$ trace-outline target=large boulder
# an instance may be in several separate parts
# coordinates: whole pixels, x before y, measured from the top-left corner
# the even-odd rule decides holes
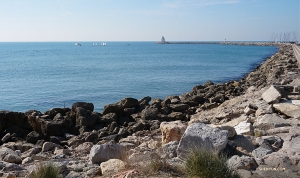
[[[98,120],[99,116],[96,112],[92,112],[88,110],[86,110],[80,107],[78,107],[75,109],[76,115],[76,122],[80,127],[85,126],[91,128],[95,125]]]
[[[134,108],[139,106],[139,101],[137,99],[133,98],[125,98],[121,100],[121,102],[120,100],[118,104],[124,109],[125,108]]]
[[[162,135],[162,144],[164,144],[168,143],[172,141],[180,141],[181,138],[185,131],[187,127],[186,125],[182,124],[182,122],[180,121],[174,121],[172,122],[162,122],[160,125],[160,127]]]
[[[286,120],[275,114],[266,114],[262,116],[259,116],[254,124],[254,127],[264,130],[272,129],[274,128],[288,126],[292,125]]]
[[[90,163],[95,164],[99,164],[102,162],[108,161],[110,159],[120,159],[124,153],[125,150],[123,145],[112,143],[107,143],[105,144],[99,145],[95,145],[91,148],[89,156],[89,159]]]
[[[279,111],[281,113],[285,114],[286,116],[298,119],[300,119],[300,106],[292,104],[293,103],[277,103],[279,104],[274,104],[273,106],[275,110]]]
[[[141,113],[141,118],[147,120],[152,120],[156,119],[156,118],[158,114],[158,108],[148,107],[146,107]]]
[[[44,135],[51,136],[64,136],[65,133],[68,133],[70,128],[72,127],[73,123],[71,119],[67,116],[64,116],[63,119],[55,120],[48,120],[39,118],[39,120],[38,122],[40,123],[41,131]]]
[[[80,107],[86,110],[88,110],[92,112],[93,112],[94,108],[94,107],[93,103],[81,102],[77,102],[73,104],[72,107],[72,111],[75,111],[76,108]]]
[[[279,103],[280,100],[282,96],[280,92],[272,85],[269,89],[268,89],[262,94],[262,98],[268,103],[271,104]]]
[[[0,150],[0,161],[4,161],[6,162],[20,164],[22,161],[21,157],[14,151],[11,149],[4,147],[3,146]]]
[[[228,141],[228,131],[217,129],[219,128],[213,128],[206,125],[202,123],[195,123],[188,126],[179,143],[179,145],[177,149],[177,153],[178,157],[182,159],[186,157],[186,156],[190,150],[191,149],[201,150],[202,149],[213,150],[217,152],[219,152],[226,147],[226,145]]]

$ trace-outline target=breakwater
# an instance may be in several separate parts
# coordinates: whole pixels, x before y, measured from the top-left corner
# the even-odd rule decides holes
[[[187,135],[186,131],[188,126],[187,122],[194,123],[203,123],[196,125],[209,133],[196,132],[200,135],[192,135],[198,137],[225,133],[217,139],[205,138],[208,144],[214,146],[216,142],[222,138],[222,146],[227,148],[228,155],[233,156],[232,165],[246,165],[235,169],[242,169],[244,174],[259,177],[275,177],[269,172],[262,169],[280,165],[280,171],[272,171],[281,176],[285,173],[296,174],[300,163],[292,160],[299,159],[299,148],[297,140],[299,140],[299,115],[295,112],[286,111],[286,108],[294,109],[294,107],[277,105],[280,99],[286,97],[281,89],[295,89],[300,72],[291,45],[280,45],[277,53],[272,56],[241,80],[217,84],[209,81],[202,85],[195,86],[191,91],[178,96],[169,96],[163,100],[157,98],[145,97],[140,100],[132,98],[125,98],[116,103],[106,105],[102,113],[95,112],[93,103],[78,102],[73,104],[71,108],[54,108],[44,113],[34,110],[25,113],[4,111],[0,112],[1,146],[0,150],[2,171],[1,169],[0,174],[5,177],[14,177],[24,177],[30,173],[36,165],[49,161],[61,169],[60,174],[64,177],[94,177],[100,174],[107,175],[102,163],[114,159],[122,160],[128,164],[126,168],[143,177],[143,167],[149,167],[153,154],[160,159],[171,161],[176,161],[177,154],[183,155],[179,148],[183,131]],[[162,170],[154,177],[170,177],[167,170]],[[261,98],[261,94],[266,91],[265,86],[273,91],[265,93],[267,97]],[[280,85],[289,85],[294,87],[270,87],[271,84]],[[116,164],[111,170],[116,170],[120,164]],[[273,97],[273,100],[265,100]],[[120,156],[119,150],[123,151]],[[276,96],[272,97],[274,91]],[[296,92],[286,92],[290,94]],[[129,155],[125,158],[121,156]]]
[[[227,42],[221,41],[223,42],[219,41],[173,41],[175,42],[167,41],[169,42],[165,41],[167,42],[156,42],[156,44],[216,44],[233,45],[241,45],[258,46],[276,46],[280,45],[279,43],[271,42],[247,42],[225,41]]]

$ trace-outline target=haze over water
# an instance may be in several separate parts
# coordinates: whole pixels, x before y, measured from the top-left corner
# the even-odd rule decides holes
[[[105,105],[117,102],[123,98],[130,97],[140,99],[145,96],[164,99],[171,95],[179,95],[192,90],[193,86],[204,83],[208,80],[218,83],[241,78],[245,74],[249,72],[266,58],[277,51],[276,47],[260,46],[244,46],[209,44],[195,44],[159,45],[152,42],[107,42],[107,46],[101,46],[99,41],[97,46],[92,46],[93,42],[83,42],[81,47],[75,46],[73,42],[52,43],[0,43],[0,59],[1,63],[0,74],[0,110],[8,110],[25,112],[31,109],[39,110],[43,112],[55,107],[70,107],[75,102],[79,101],[92,102],[95,106],[96,111],[101,112]]]

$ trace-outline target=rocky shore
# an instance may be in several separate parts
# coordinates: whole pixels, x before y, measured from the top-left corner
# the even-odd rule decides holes
[[[26,177],[41,164],[49,162],[60,168],[61,177],[152,177],[179,177],[183,176],[170,171],[147,172],[147,165],[154,159],[164,160],[169,165],[180,166],[182,160],[186,155],[187,148],[191,145],[209,145],[207,149],[212,149],[226,153],[229,157],[228,164],[239,172],[242,177],[264,178],[269,177],[300,177],[300,170],[300,80],[300,70],[291,45],[287,44],[279,44],[277,53],[272,56],[241,80],[219,84],[215,84],[209,81],[202,85],[195,86],[191,91],[178,96],[169,96],[164,99],[154,98],[147,96],[139,100],[132,98],[125,98],[117,103],[106,105],[101,113],[95,112],[93,103],[78,102],[73,104],[71,108],[54,108],[44,113],[36,110],[31,110],[25,113],[8,111],[0,111],[0,136],[1,140],[0,155],[0,176],[5,177]]]

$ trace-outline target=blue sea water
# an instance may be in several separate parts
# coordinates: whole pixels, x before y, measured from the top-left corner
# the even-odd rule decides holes
[[[239,79],[268,57],[277,51],[276,47],[264,46],[247,46],[212,44],[155,44],[155,42],[107,42],[106,46],[97,45],[93,47],[92,42],[81,43],[83,46],[75,46],[73,42],[41,42],[22,43],[13,42],[9,43],[0,43],[0,110],[7,110],[25,112],[32,109],[39,110],[43,112],[55,107],[70,107],[76,101],[93,102],[96,111],[101,112],[105,105],[117,102],[123,98],[128,97],[140,99],[146,96],[163,99],[167,96],[181,94],[192,90],[193,86],[202,84],[209,80],[216,83]]]

